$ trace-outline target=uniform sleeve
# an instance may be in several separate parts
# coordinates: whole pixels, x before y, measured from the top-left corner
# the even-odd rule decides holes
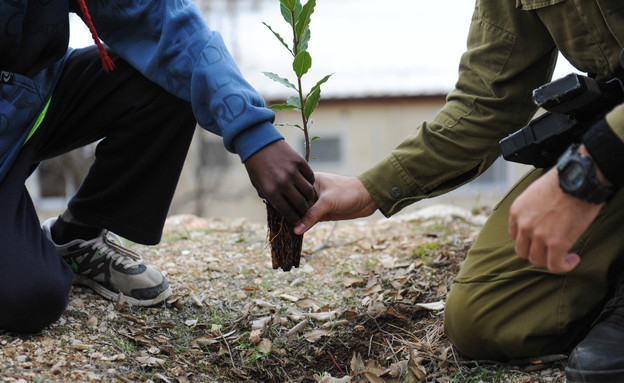
[[[557,53],[554,42],[535,14],[515,9],[515,2],[494,0],[478,0],[470,27],[466,51],[460,60],[459,77],[454,90],[449,93],[446,103],[432,121],[423,123],[381,162],[359,176],[365,186],[380,207],[380,211],[386,216],[394,214],[404,207],[419,200],[443,194],[471,181],[488,168],[500,155],[499,141],[506,136],[524,126],[533,116],[537,108],[531,100],[532,90],[549,81],[553,72]]]
[[[225,148],[239,155],[243,161],[264,146],[282,137],[273,126],[274,113],[266,107],[263,99],[243,77],[233,60],[220,34],[209,29],[196,6],[188,0],[162,0],[117,2],[91,0],[87,4],[96,28],[102,40],[114,51],[148,78],[169,92],[180,98],[191,102],[195,116],[200,126],[223,137]]]
[[[600,121],[589,129],[583,137],[583,142],[595,163],[604,175],[614,186],[618,190],[624,186],[624,174],[621,169],[624,162],[624,105],[619,105],[607,114],[606,118]]]

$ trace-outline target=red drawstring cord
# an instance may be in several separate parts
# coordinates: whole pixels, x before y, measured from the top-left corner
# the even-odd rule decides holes
[[[108,55],[104,47],[97,34],[95,27],[92,22],[91,18],[84,0],[77,0],[86,24],[88,28],[91,33],[92,37],[96,44],[102,60],[102,64],[103,68],[106,72],[110,72],[115,69],[115,65],[112,60]]]

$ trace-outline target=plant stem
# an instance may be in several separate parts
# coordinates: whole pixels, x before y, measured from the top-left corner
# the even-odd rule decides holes
[[[308,121],[305,115],[305,104],[302,91],[302,82],[300,77],[298,77],[298,91],[300,100],[301,108],[301,114],[302,118],[303,128],[305,147],[305,159],[308,163],[310,159],[310,146],[309,133],[307,125]]]
[[[307,125],[308,121],[305,115],[305,101],[303,95],[302,78],[297,75],[298,85],[298,92],[300,103],[300,113],[301,111],[303,129],[305,146],[305,157],[306,162],[310,162],[310,147],[309,134]],[[295,58],[299,51],[299,43],[300,41],[297,35],[296,29],[295,16],[294,8],[291,12],[291,25],[293,32],[293,40],[294,44],[293,48],[293,55]]]

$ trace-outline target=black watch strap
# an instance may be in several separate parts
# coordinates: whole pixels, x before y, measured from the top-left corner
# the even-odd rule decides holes
[[[605,202],[614,194],[614,190],[603,185],[597,177],[597,173],[592,160],[588,157],[576,152],[581,144],[572,144],[559,159],[557,166],[559,174],[559,183],[562,190],[566,193],[574,196],[578,198],[595,204],[599,204]],[[585,177],[582,185],[577,188],[571,188],[568,182],[564,179],[566,170],[572,161],[583,168]]]

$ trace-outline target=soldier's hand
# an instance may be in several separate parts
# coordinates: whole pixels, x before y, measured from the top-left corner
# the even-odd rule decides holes
[[[305,216],[295,228],[295,234],[301,234],[308,230],[319,221],[340,220],[354,219],[371,215],[378,209],[378,205],[373,199],[370,194],[358,178],[354,177],[348,177],[325,173],[316,173],[316,180],[314,184],[318,198],[314,205],[310,208]]]
[[[515,249],[518,255],[537,266],[546,267],[553,272],[568,272],[575,268],[581,260],[577,254],[569,253],[570,249],[599,213],[602,206],[590,203],[564,193],[559,186],[557,170],[555,166],[547,172],[526,189],[513,203],[510,210],[509,235],[516,240]]]

